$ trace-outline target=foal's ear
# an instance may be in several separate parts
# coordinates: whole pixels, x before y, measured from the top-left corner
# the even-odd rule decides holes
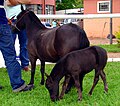
[[[21,11],[24,11],[23,5],[21,3]]]

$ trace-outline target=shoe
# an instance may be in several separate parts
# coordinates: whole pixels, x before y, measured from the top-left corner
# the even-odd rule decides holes
[[[27,91],[31,91],[34,87],[34,85],[28,85],[23,89],[22,88],[21,93],[23,90],[23,92]]]
[[[24,84],[22,86],[18,88],[13,90],[14,93],[18,92],[27,91],[31,91],[34,87],[33,83],[32,85],[28,85]]]
[[[4,87],[0,86],[0,90],[1,89]]]
[[[13,91],[14,93],[18,92],[22,92],[20,91],[22,90],[27,86],[24,82],[24,84],[18,88],[14,89]]]
[[[27,66],[26,66],[22,69],[25,71],[30,71],[30,68]]]

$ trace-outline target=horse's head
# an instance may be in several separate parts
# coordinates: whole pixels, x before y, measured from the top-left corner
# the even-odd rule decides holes
[[[54,101],[58,100],[59,92],[59,85],[56,81],[52,81],[54,80],[50,77],[52,76],[47,76],[46,82],[45,85],[49,92],[51,100]]]
[[[25,18],[26,14],[30,11],[28,10],[24,10],[22,4],[21,7],[21,12],[17,15],[17,19],[15,23],[12,28],[12,31],[15,32],[25,29],[25,21],[27,21]]]
[[[23,6],[21,4],[21,12],[18,14],[16,24],[15,22],[15,27],[17,27],[13,29],[13,32],[17,30],[22,30],[26,28],[31,27],[31,24],[34,28],[31,29],[37,29],[38,31],[41,27],[41,29],[46,29],[46,27],[41,23],[39,19],[34,13],[35,12],[33,12],[29,10],[24,10]]]

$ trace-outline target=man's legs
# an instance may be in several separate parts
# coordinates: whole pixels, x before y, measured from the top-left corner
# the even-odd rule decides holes
[[[19,42],[20,46],[20,55],[21,65],[22,69],[24,69],[25,71],[25,67],[28,67],[29,65],[29,60],[27,48],[27,39],[26,32],[27,31],[23,30],[19,32],[18,35]],[[26,71],[27,71],[28,70],[26,70]]]
[[[13,41],[10,28],[8,25],[1,25],[0,28],[1,29],[0,32],[0,49],[3,55],[4,61],[5,59],[5,64],[7,69],[10,80],[11,85],[13,90],[15,90],[19,88],[20,89],[18,90],[23,89],[26,87],[25,84],[24,80],[21,79],[21,70],[20,65],[16,59],[16,55]]]

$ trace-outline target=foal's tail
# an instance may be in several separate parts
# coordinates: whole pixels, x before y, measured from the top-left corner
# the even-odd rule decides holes
[[[93,46],[96,52],[96,61],[99,67],[100,66],[102,68],[104,68],[107,62],[108,57],[107,54],[106,50],[102,48],[97,46]]]

